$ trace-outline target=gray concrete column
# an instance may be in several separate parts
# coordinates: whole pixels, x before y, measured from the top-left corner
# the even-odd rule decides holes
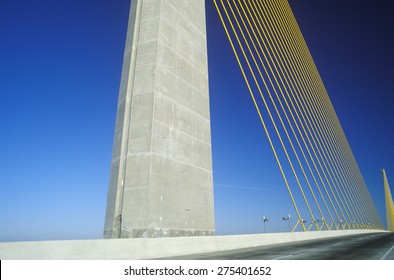
[[[210,121],[205,13],[205,0],[132,0],[131,7],[118,104],[107,206],[104,233],[104,238],[123,238],[210,235],[214,234],[214,217]]]

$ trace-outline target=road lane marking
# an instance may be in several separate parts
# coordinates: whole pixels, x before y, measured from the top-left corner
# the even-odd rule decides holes
[[[298,255],[306,252],[309,250],[302,250],[304,251],[297,252],[293,255]]]
[[[274,260],[277,260],[289,257],[293,257],[300,254],[307,252],[309,250],[304,250],[302,251],[296,252],[296,253],[283,256],[276,258],[272,259]]]
[[[384,260],[391,252],[391,250],[392,252],[394,248],[394,244],[380,259],[380,260]]]
[[[331,246],[337,246],[343,244],[343,242],[339,242],[339,243],[334,244]]]
[[[280,257],[272,259],[274,260],[278,260],[289,257],[292,257],[294,255],[287,255]]]

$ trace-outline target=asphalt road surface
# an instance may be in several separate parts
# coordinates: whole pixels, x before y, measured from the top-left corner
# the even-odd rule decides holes
[[[198,260],[258,260],[262,259],[267,260],[394,260],[394,233],[374,233],[372,234],[365,234],[331,238],[311,241],[298,242],[272,246],[265,246],[242,249],[219,252],[199,254],[178,257],[170,259],[180,259],[185,260],[189,259]]]

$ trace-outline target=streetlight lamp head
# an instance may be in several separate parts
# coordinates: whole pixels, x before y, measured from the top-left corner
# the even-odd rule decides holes
[[[290,220],[290,214],[289,214],[286,216],[282,217],[282,220],[286,221]]]

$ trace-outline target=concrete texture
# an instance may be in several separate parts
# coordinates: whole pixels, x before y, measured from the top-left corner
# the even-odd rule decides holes
[[[287,243],[348,235],[374,233],[386,231],[372,230],[348,230],[342,231],[337,231],[302,232],[290,233],[282,233],[247,235],[221,236],[182,237],[174,238],[147,238],[125,239],[89,240],[26,242],[0,243],[0,260],[15,260],[19,259],[30,260],[34,259],[55,260],[98,260],[147,259],[162,258],[210,252],[217,252],[229,250]]]
[[[132,2],[131,6],[118,104],[107,206],[104,231],[104,238],[165,237],[210,235],[214,234],[214,216],[209,102],[205,12],[205,0],[137,0]]]

